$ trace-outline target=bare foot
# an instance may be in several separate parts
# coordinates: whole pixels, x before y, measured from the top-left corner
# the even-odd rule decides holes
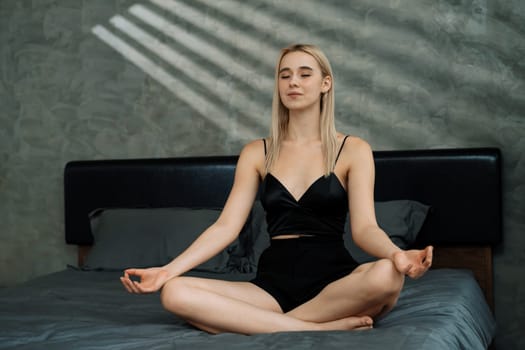
[[[319,324],[322,330],[362,330],[369,329],[373,328],[373,320],[368,316],[355,316],[353,317],[349,317],[334,321],[327,322]]]

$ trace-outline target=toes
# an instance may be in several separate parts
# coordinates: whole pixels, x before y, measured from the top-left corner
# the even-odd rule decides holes
[[[367,316],[362,316],[364,317],[353,317],[349,319],[349,320],[351,324],[351,329],[356,330],[360,330],[369,329],[373,328],[373,320],[371,317]]]
[[[363,326],[367,326],[371,328],[373,325],[373,320],[372,318],[368,316],[365,316],[361,318],[362,323],[363,321]]]

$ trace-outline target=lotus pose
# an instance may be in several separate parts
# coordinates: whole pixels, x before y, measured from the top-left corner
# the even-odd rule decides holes
[[[372,328],[375,319],[393,308],[398,298],[406,276],[417,278],[423,275],[432,264],[432,246],[421,250],[403,250],[395,245],[377,223],[374,210],[374,162],[370,145],[361,138],[337,133],[334,121],[334,81],[330,64],[325,56],[317,47],[310,45],[294,45],[282,50],[276,66],[270,137],[252,141],[243,148],[237,164],[233,186],[219,219],[207,229],[181,254],[165,266],[145,269],[127,269],[120,280],[130,293],[149,293],[161,290],[161,300],[164,307],[193,325],[210,333],[233,332],[245,334],[311,330],[347,330]],[[186,272],[214,256],[236,239],[247,219],[259,188],[261,202],[265,210],[271,243],[259,259],[256,277],[252,281],[236,282],[182,276]],[[345,219],[349,211],[353,241],[365,251],[379,259],[359,265],[346,250],[343,239]]]

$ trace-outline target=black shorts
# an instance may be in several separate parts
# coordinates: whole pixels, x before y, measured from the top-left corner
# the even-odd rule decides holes
[[[325,287],[332,282],[349,274],[359,265],[351,256],[345,247],[342,238],[301,237],[286,239],[273,239],[270,246],[261,255],[256,276],[251,282],[263,289],[274,297],[285,313],[315,297]]]

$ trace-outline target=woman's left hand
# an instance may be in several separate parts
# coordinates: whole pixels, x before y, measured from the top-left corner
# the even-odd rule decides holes
[[[398,271],[412,278],[416,279],[424,275],[425,273],[430,267],[432,263],[433,250],[433,246],[428,246],[422,250],[412,250],[400,251],[394,254],[394,263]]]

